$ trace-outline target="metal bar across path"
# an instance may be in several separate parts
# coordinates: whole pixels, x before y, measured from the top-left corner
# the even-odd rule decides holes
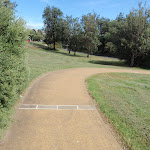
[[[92,105],[45,105],[31,104],[22,104],[19,109],[32,109],[36,110],[39,109],[37,110],[41,109],[56,110],[96,110],[96,107]]]

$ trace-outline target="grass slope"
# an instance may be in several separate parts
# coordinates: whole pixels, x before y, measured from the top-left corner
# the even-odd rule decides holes
[[[133,74],[121,73],[110,73],[106,74],[101,74],[90,77],[87,81],[89,90],[90,90],[92,95],[98,103],[100,107],[100,109],[109,119],[111,123],[112,123],[131,149],[138,150],[146,150],[150,149],[150,75]]]
[[[37,42],[32,44],[28,43],[27,45],[28,53],[28,58],[30,70],[30,80],[31,80],[49,71],[51,71],[69,68],[91,67],[98,68],[127,68],[124,62],[114,58],[104,57],[96,56],[92,56],[92,55],[88,58],[87,59],[86,54],[78,53],[75,57],[72,51],[71,54],[68,54],[68,51],[62,50],[61,49],[57,50],[48,50],[46,46],[43,44]]]
[[[125,66],[124,62],[117,59],[101,57],[91,56],[88,58],[87,59],[86,54],[77,53],[77,56],[73,56],[73,52],[70,56],[67,51],[63,50],[48,50],[46,45],[40,42],[38,42],[30,43],[26,42],[27,54],[29,67],[30,69],[30,73],[29,84],[30,84],[32,80],[43,74],[48,73],[46,72],[57,70],[69,68],[88,67],[117,68],[121,68],[121,66]],[[15,112],[15,108],[9,109],[0,108],[0,138],[2,138],[2,136],[7,129],[10,124],[11,120],[12,122],[13,115]],[[17,98],[19,99],[19,94]]]
[[[57,70],[69,68],[91,67],[96,68],[111,68],[130,69],[130,68],[126,66],[124,62],[114,58],[103,57],[97,56],[90,56],[90,58],[88,58],[87,59],[86,54],[78,53],[75,57],[72,51],[71,54],[68,54],[68,51],[62,50],[61,49],[57,50],[47,50],[47,48],[45,44],[39,42],[38,42],[31,43],[26,43],[27,47],[27,52],[28,62],[30,70],[30,75],[29,84],[30,84],[32,80],[43,74],[48,73],[46,72]],[[5,110],[4,112],[0,113],[0,139],[7,128],[12,120],[12,117],[14,113],[14,108],[10,109],[12,110]],[[18,98],[19,100],[19,96],[18,94]]]

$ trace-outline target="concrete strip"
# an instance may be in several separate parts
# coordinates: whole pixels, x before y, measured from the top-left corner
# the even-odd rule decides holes
[[[55,105],[38,105],[37,109],[44,109],[57,110],[57,106]]]
[[[58,106],[58,110],[77,110],[77,106],[76,105],[74,106],[64,105],[66,106],[61,105],[63,106],[59,105]]]
[[[24,104],[20,106],[20,109],[28,109],[26,108],[36,109],[37,105],[33,104]]]
[[[80,110],[95,110],[97,108],[95,106],[89,105],[79,105],[78,108]]]
[[[24,104],[22,105],[21,105],[19,109],[23,109],[27,110],[28,109],[33,109],[31,110],[36,109],[41,109],[56,110],[95,110],[96,109],[95,106],[89,105],[38,105],[30,104],[32,105],[28,104]]]

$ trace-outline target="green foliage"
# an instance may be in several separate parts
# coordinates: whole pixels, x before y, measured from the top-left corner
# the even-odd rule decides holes
[[[29,38],[30,40],[34,41],[34,37],[37,35],[36,30],[32,29],[33,30],[29,29],[28,30],[29,34],[28,32]]]
[[[15,9],[17,5],[16,2],[12,2],[14,3],[10,2],[10,0],[0,0],[0,7],[6,7],[13,10]]]
[[[33,37],[33,41],[40,41],[41,37],[40,35],[36,35]]]
[[[130,56],[130,66],[139,65],[140,65],[143,56],[144,58],[150,50],[150,48],[148,44],[150,43],[150,35],[148,31],[150,30],[150,23],[149,21],[150,17],[149,10],[148,10],[141,6],[141,3],[139,3],[139,8],[140,9],[131,11],[129,15],[128,15],[126,19],[126,23],[125,32],[129,34],[127,35],[129,36],[125,37],[125,43],[126,44],[124,47],[126,46],[126,49],[128,49],[130,53],[127,54]],[[140,58],[141,61],[139,61]]]
[[[76,51],[88,52],[87,58],[91,54],[101,54],[105,55],[114,56],[126,61],[131,67],[136,66],[150,66],[150,60],[149,62],[150,54],[150,10],[146,8],[146,4],[143,8],[142,3],[139,3],[139,9],[134,9],[125,17],[121,12],[115,20],[110,21],[110,19],[105,18],[101,18],[95,13],[88,13],[87,15],[83,15],[81,21],[77,18],[72,18],[72,16],[67,16],[63,18],[62,13],[58,8],[52,7],[47,6],[44,11],[43,15],[45,27],[46,36],[45,41],[48,45],[53,44],[55,50],[55,43],[57,42],[61,43],[63,47],[68,49],[70,54],[70,51],[74,51],[74,56]]]
[[[26,37],[24,21],[23,20],[19,18],[19,19],[15,18],[14,11],[14,10],[2,5],[4,1],[0,1],[1,6],[0,13],[0,64],[0,107],[3,108],[3,107],[10,108],[14,103],[18,96],[22,91],[23,90],[28,79],[26,64],[25,48],[24,50],[23,45],[23,44]]]
[[[54,50],[55,48],[55,43],[60,41],[61,39],[61,27],[62,17],[63,13],[58,8],[54,7],[51,8],[50,6],[47,6],[44,11],[43,16],[45,28],[46,35],[45,40],[46,44],[48,45],[52,43],[54,44]]]
[[[27,29],[28,31],[28,35],[30,40],[34,41],[38,41],[46,39],[45,38],[45,36],[43,32],[42,33],[42,29],[41,31],[40,29],[36,31],[35,29]]]
[[[101,30],[103,31],[104,35],[100,36],[100,42],[102,39],[104,49],[112,55],[112,54],[118,57],[118,58],[126,60],[129,65],[133,67],[134,66],[140,66],[144,64],[145,65],[149,66],[150,62],[148,62],[148,60],[150,52],[150,20],[149,22],[150,16],[150,10],[145,7],[142,6],[142,3],[139,3],[139,7],[138,9],[134,9],[124,18],[122,13],[120,13],[118,17],[114,20],[108,23],[108,25],[107,32],[102,26]]]
[[[66,16],[64,20],[63,18],[62,25],[62,39],[61,41],[63,45],[63,47],[68,49],[70,54],[70,51],[74,51],[74,55],[75,55],[77,50],[78,52],[81,49],[83,41],[83,32],[81,26],[81,25],[78,18],[72,18],[72,16]]]
[[[83,32],[81,28],[81,24],[79,22],[78,18],[74,18],[73,20],[72,18],[71,29],[71,34],[70,38],[69,49],[73,50],[74,52],[74,56],[77,50],[78,52],[81,48],[83,40]]]
[[[100,46],[100,41],[98,39],[99,32],[98,27],[98,22],[97,24],[98,17],[96,13],[91,14],[90,12],[89,14],[85,15],[82,16],[82,23],[84,31],[84,43],[85,47],[88,51],[88,53],[87,57],[89,57],[89,54],[93,52],[95,49],[96,51],[99,44]]]
[[[124,23],[123,19],[122,21],[113,20],[115,21],[113,21],[109,23],[109,27],[108,31],[104,34],[105,42],[105,50],[108,51],[110,52],[108,53],[115,54],[117,56],[124,56],[124,52],[126,51],[123,51],[119,53],[119,50],[122,50],[122,44],[123,36],[127,35],[126,34],[125,32],[124,34]]]
[[[12,107],[17,99],[19,98],[19,94],[23,91],[27,83],[28,79],[28,73],[27,68],[25,51],[24,46],[24,42],[26,38],[25,26],[24,22],[21,18],[17,19],[14,14],[14,11],[15,5],[7,1],[0,0],[0,138],[5,130],[8,126],[11,119],[12,109]]]
[[[82,16],[82,22],[80,22],[78,18],[72,18],[72,16],[66,16],[64,19],[62,16],[63,13],[58,9],[54,7],[50,8],[52,7],[47,6],[44,11],[43,16],[45,27],[46,37],[45,41],[47,45],[54,44],[54,50],[55,48],[55,43],[57,42],[61,42],[63,46],[69,50],[69,54],[71,50],[74,51],[74,56],[77,50],[78,51],[82,48],[88,51],[88,58],[90,53],[93,53],[94,50],[97,50],[98,46],[100,43],[98,39],[99,32],[98,27],[98,22],[97,24],[98,16],[94,13],[92,14],[90,13],[86,15]]]
[[[63,45],[63,47],[64,47],[68,49],[69,45],[70,45],[71,33],[71,29],[72,19],[73,21],[72,16],[67,16],[62,20],[61,25],[61,41]]]
[[[45,39],[45,35],[43,31],[43,30],[38,29],[37,32],[37,34],[40,38],[40,40],[44,40]]]
[[[108,51],[105,47],[106,43],[107,43],[105,35],[108,31],[109,29],[110,19],[108,19],[103,17],[97,20],[97,21],[99,28],[99,34],[98,38],[101,43],[98,47],[98,51],[95,53],[100,54],[104,54],[108,53]]]

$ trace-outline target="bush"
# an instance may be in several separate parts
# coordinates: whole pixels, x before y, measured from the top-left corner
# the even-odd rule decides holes
[[[21,92],[22,92],[28,80],[28,74],[27,67],[25,50],[23,45],[26,37],[25,27],[24,20],[15,18],[14,11],[14,9],[3,5],[4,2],[0,0],[0,109],[5,108],[11,108]]]
[[[36,35],[34,36],[33,37],[33,41],[40,41],[41,40],[41,36],[40,35]]]

